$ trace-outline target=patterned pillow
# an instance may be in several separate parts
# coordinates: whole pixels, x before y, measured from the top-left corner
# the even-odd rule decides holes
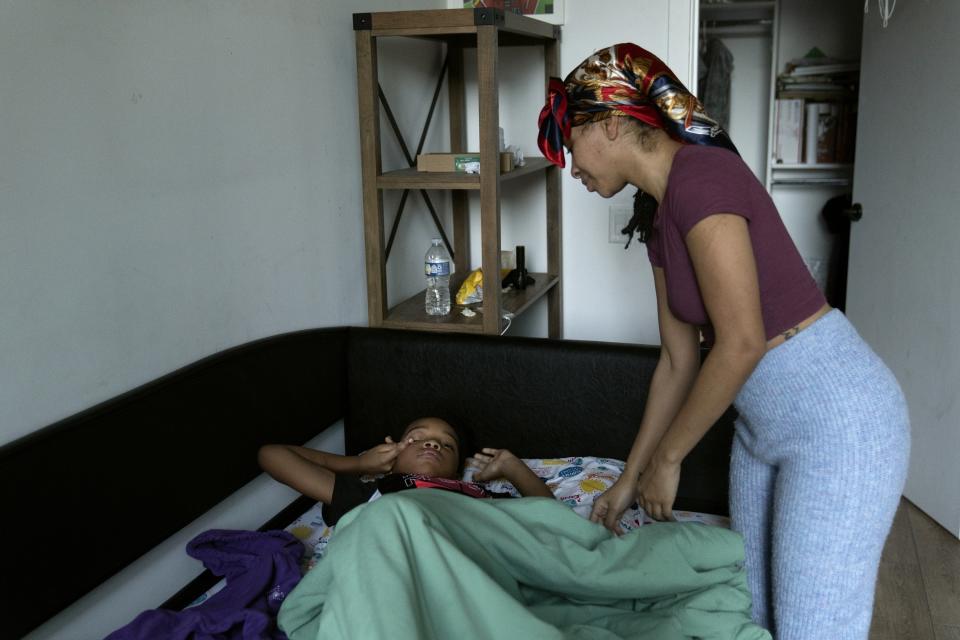
[[[568,457],[547,459],[523,459],[537,476],[544,480],[558,500],[569,506],[582,517],[589,518],[594,499],[606,491],[622,474],[625,462],[615,459],[592,457]],[[729,528],[729,519],[722,516],[675,510],[674,515],[677,520],[683,522],[691,521]],[[630,531],[644,524],[654,522],[635,503],[625,511],[619,523],[624,531]],[[489,490],[508,492],[518,496],[516,489],[504,479],[483,483]],[[464,480],[471,481],[478,468],[472,458],[467,461],[463,476]]]

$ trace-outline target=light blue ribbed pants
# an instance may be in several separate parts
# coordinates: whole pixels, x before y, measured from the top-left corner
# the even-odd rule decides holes
[[[730,493],[732,527],[745,537],[747,575],[753,595],[753,615],[755,622],[770,629],[778,640],[866,639],[871,621],[877,573],[883,546],[896,512],[906,476],[910,444],[908,412],[903,394],[894,376],[839,310],[833,310],[791,339],[766,354],[734,401],[739,414],[732,453]]]

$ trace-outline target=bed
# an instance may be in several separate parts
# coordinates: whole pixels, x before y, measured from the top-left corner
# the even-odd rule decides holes
[[[613,484],[622,472],[624,463],[617,459],[588,456],[567,456],[569,457],[524,459],[525,463],[546,483],[557,500],[582,518],[589,518],[593,499],[601,494]],[[324,555],[336,528],[324,520],[322,504],[305,498],[297,501],[263,527],[262,530],[282,529],[290,533],[304,544],[304,551],[299,560],[304,573],[314,568]],[[197,590],[216,578],[208,571],[204,576],[187,586],[178,594],[163,604],[164,608],[177,609],[198,606],[221,591],[226,585],[226,579],[220,578],[199,596],[195,596]],[[675,521],[685,523],[696,523],[719,527],[729,528],[729,518],[722,515],[677,509],[674,513]],[[655,522],[636,505],[631,505],[622,516],[619,523],[622,530],[628,532]],[[519,492],[506,480],[495,480],[481,484],[489,491],[519,497]],[[473,482],[476,465],[468,458],[462,476],[463,481]],[[304,510],[294,517],[294,512]]]
[[[0,490],[8,523],[40,523],[55,504],[63,522],[77,523],[70,532],[70,545],[85,552],[72,559],[70,572],[60,571],[60,558],[49,551],[63,545],[62,531],[54,527],[4,526],[0,537],[5,549],[18,549],[0,558],[0,574],[5,575],[0,603],[11,637],[23,636],[258,475],[256,450],[267,442],[304,442],[342,418],[348,454],[362,451],[419,415],[440,415],[462,426],[475,442],[509,448],[524,459],[623,459],[635,435],[659,350],[649,346],[333,327],[272,336],[216,354],[0,448]],[[727,515],[727,471],[735,412],[729,410],[685,461],[676,507],[683,512]],[[153,505],[153,526],[137,538],[106,537],[103,533],[122,530],[127,512],[146,499]],[[262,514],[266,528],[287,527],[311,508],[309,501],[299,500],[279,514]],[[217,582],[204,575],[163,605],[176,608],[188,605]]]

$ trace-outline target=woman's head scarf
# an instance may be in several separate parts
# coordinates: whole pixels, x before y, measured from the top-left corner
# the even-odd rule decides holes
[[[588,122],[602,120],[612,116],[629,116],[653,127],[663,129],[673,138],[683,143],[723,147],[736,153],[736,149],[729,137],[719,124],[708,116],[699,100],[685,88],[670,69],[655,55],[632,43],[621,43],[599,50],[585,60],[562,81],[558,78],[550,78],[547,101],[540,115],[538,145],[546,158],[560,167],[565,167],[563,142],[570,136],[571,128]]]

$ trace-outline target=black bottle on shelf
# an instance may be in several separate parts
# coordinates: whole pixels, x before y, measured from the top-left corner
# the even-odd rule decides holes
[[[505,288],[511,286],[518,290],[523,290],[529,285],[535,284],[535,280],[529,275],[525,265],[525,246],[521,245],[517,245],[515,250],[516,268],[510,271],[502,281],[502,287]]]

